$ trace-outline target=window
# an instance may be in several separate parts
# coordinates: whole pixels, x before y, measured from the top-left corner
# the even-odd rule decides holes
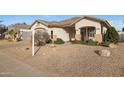
[[[88,36],[90,37],[94,37],[95,35],[95,30],[91,30],[93,29],[89,30]]]
[[[53,31],[51,31],[51,39],[53,39]]]
[[[105,31],[104,29],[103,34],[106,34],[106,30]]]

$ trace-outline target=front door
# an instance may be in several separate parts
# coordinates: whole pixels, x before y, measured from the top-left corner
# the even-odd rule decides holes
[[[85,34],[86,32],[85,31],[81,31],[81,40],[84,41],[85,41]]]
[[[81,39],[82,41],[86,41],[87,39],[87,35],[86,28],[82,28],[81,31]]]

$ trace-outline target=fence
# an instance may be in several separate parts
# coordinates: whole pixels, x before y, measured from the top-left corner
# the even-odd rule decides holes
[[[119,36],[121,42],[124,42],[124,32],[118,32]]]

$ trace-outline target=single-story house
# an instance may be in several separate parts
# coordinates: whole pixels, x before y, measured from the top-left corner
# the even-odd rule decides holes
[[[30,39],[31,37],[31,30],[28,28],[31,26],[25,23],[14,23],[16,24],[12,24],[8,26],[8,31],[9,31],[13,30],[21,33],[23,39],[28,39],[26,38]],[[5,37],[6,39],[10,37],[10,35],[6,34]]]
[[[83,16],[81,17],[76,17],[69,19],[61,21],[50,21],[52,22],[41,20],[36,20],[30,27],[30,31],[35,30],[35,32],[39,30],[43,31],[47,31],[49,35],[50,35],[52,39],[60,38],[64,40],[65,41],[78,40],[86,41],[86,40],[90,39],[100,42],[102,42],[103,38],[103,34],[106,33],[107,28],[111,27],[111,24],[106,20],[102,20],[94,17],[88,16]]]

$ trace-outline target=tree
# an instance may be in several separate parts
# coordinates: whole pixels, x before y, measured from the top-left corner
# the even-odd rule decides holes
[[[104,37],[104,41],[106,42],[113,43],[118,43],[119,39],[119,37],[118,33],[114,27],[109,27],[111,28],[108,28]]]
[[[124,32],[124,28],[122,28],[122,32]]]
[[[34,36],[35,40],[33,41],[35,41],[35,45],[39,46],[40,45],[45,45],[48,41],[49,43],[50,38],[49,34],[47,32],[43,31],[36,31],[35,35]]]
[[[8,29],[5,25],[1,24],[0,25],[0,35],[3,39],[5,35],[4,33],[8,30],[6,29]],[[2,22],[1,20],[0,23]]]
[[[10,30],[5,33],[6,37],[6,39],[8,39],[10,41],[21,41],[21,36],[20,32],[17,31],[12,29],[13,30]]]

